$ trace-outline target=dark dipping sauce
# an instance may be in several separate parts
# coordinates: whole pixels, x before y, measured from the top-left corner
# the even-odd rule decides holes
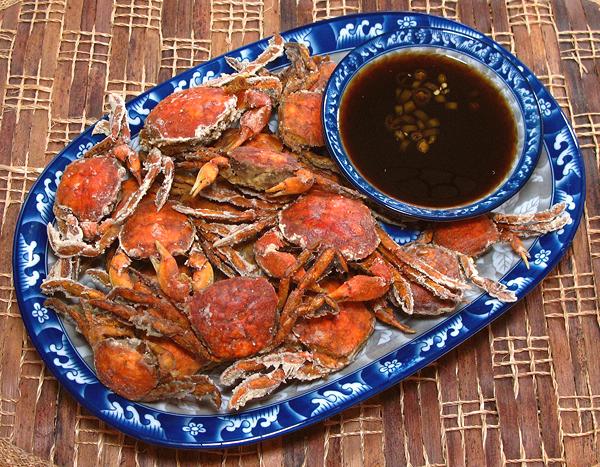
[[[517,136],[516,123],[508,104],[498,89],[482,74],[456,59],[435,53],[413,52],[393,54],[374,61],[352,79],[342,98],[340,109],[340,129],[343,145],[354,166],[375,188],[400,201],[427,208],[450,208],[468,204],[485,197],[502,183],[510,171],[516,158]],[[448,90],[447,99],[456,103],[455,109],[449,109],[443,104],[432,101],[421,107],[428,115],[439,120],[439,132],[425,154],[420,152],[414,143],[400,149],[400,142],[384,123],[398,104],[395,90],[399,88],[399,77],[412,76],[420,69],[434,79],[441,74],[445,76]]]

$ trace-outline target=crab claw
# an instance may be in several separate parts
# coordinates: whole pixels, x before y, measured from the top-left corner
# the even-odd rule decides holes
[[[141,166],[141,162],[138,153],[131,148],[125,143],[121,143],[113,148],[111,152],[113,156],[121,161],[126,163],[128,168],[131,173],[135,178],[138,183],[138,185],[142,183]]]
[[[313,185],[315,181],[314,175],[309,170],[301,169],[296,172],[295,177],[290,177],[265,191],[275,197],[280,196],[301,194],[309,190]]]
[[[126,269],[131,265],[131,261],[127,255],[119,248],[112,257],[109,263],[108,270],[111,285],[114,287],[120,287],[133,288],[133,282]]]
[[[194,269],[192,277],[192,288],[195,293],[206,288],[214,282],[214,274],[212,266],[202,251],[198,248],[193,248],[186,263],[189,266]]]
[[[156,271],[158,282],[161,289],[168,297],[180,302],[184,302],[191,292],[191,285],[189,279],[184,274],[180,274],[178,265],[171,253],[158,241],[156,241],[156,247],[161,259],[151,258],[151,261]]]
[[[237,95],[240,107],[247,109],[240,119],[240,127],[230,137],[230,139],[223,148],[227,153],[242,145],[248,140],[261,133],[268,123],[272,112],[272,104],[271,97],[265,92],[253,89],[247,89]],[[277,90],[272,91],[277,93]]]
[[[373,300],[382,296],[389,290],[389,282],[382,278],[376,276],[356,275],[328,294],[329,297],[339,302],[348,301],[368,301]]]
[[[511,247],[515,253],[519,255],[524,262],[528,270],[530,267],[529,261],[530,255],[527,249],[520,238],[516,235],[511,233],[511,234],[504,233],[503,236],[508,237]]]
[[[189,194],[194,198],[201,191],[213,183],[218,175],[220,169],[229,167],[229,162],[227,158],[222,156],[218,156],[203,165],[198,174],[194,184]]]

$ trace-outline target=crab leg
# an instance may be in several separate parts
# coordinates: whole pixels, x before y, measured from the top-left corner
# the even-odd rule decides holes
[[[227,153],[240,146],[246,141],[261,132],[268,123],[272,112],[272,104],[271,97],[266,93],[256,89],[248,89],[241,94],[240,105],[243,108],[249,108],[240,119],[240,127],[237,132],[237,136],[222,148]],[[278,78],[274,78],[274,87],[281,86]],[[267,79],[271,77],[260,77]]]
[[[136,191],[130,195],[123,207],[115,215],[113,221],[118,224],[121,224],[126,218],[130,216],[137,207],[139,203],[150,188],[161,170],[163,166],[163,157],[159,149],[153,148],[149,153],[148,158],[145,162],[146,173],[142,182]],[[163,206],[157,202],[157,209],[159,209]],[[163,204],[167,199],[162,200]],[[169,176],[164,178],[168,180]]]
[[[160,317],[176,323],[182,327],[189,328],[189,322],[186,316],[171,303],[156,296],[151,293],[146,292],[124,287],[114,287],[106,297],[109,301],[117,297],[118,297],[133,303],[150,306],[153,309],[158,312]]]
[[[218,240],[218,235],[221,234],[221,228],[226,226],[215,224],[198,223],[200,234],[205,240],[201,245],[205,253],[211,262],[229,277],[232,277],[238,274],[244,276],[252,276],[256,271],[256,266],[245,259],[239,252],[232,248],[227,246],[215,248],[212,243]],[[228,268],[231,272],[231,276],[223,268],[226,261]],[[229,231],[222,232],[229,236]],[[215,233],[215,230],[219,230],[219,233]]]
[[[122,96],[115,94],[109,94],[109,103],[111,110],[109,117],[108,125],[104,124],[98,128],[98,124],[94,129],[94,134],[102,133],[108,136],[88,150],[83,156],[87,158],[110,151],[116,144],[121,134],[125,130],[123,135],[125,142],[128,142],[129,136],[129,130],[125,116],[126,112],[125,103]]]
[[[225,181],[217,180],[217,182],[210,185],[200,192],[197,196],[220,203],[229,203],[237,207],[249,209],[256,209],[268,211],[277,209],[278,205],[275,200],[265,200],[254,197],[247,197],[242,195],[234,189],[229,187]],[[178,173],[175,179],[178,186],[188,191],[195,181],[194,177],[188,176]]]
[[[92,312],[88,303],[84,301],[81,302],[81,306],[67,304],[61,300],[54,298],[49,298],[44,301],[44,306],[49,307],[53,309],[64,316],[70,317],[74,321],[79,331],[90,344],[92,346],[99,341],[108,337],[116,338],[127,337],[133,337],[133,327],[128,323],[124,323],[108,315],[94,315]]]
[[[186,298],[190,295],[192,289],[190,279],[186,275],[179,272],[179,267],[176,261],[169,251],[157,240],[155,243],[158,252],[160,256],[160,260],[153,257],[150,258],[157,275],[158,282],[161,289],[168,297],[178,302],[184,302]]]
[[[261,236],[254,244],[254,253],[255,259],[260,268],[270,276],[276,278],[281,278],[293,275],[302,268],[303,264],[297,265],[297,258],[292,254],[280,250],[286,246],[281,234],[277,228],[272,228]],[[311,251],[307,251],[308,255],[304,261],[307,261]],[[289,270],[294,267],[294,271]]]
[[[78,225],[69,229],[72,232],[77,232],[76,234],[72,234],[65,237],[54,227],[52,223],[47,223],[47,230],[48,239],[54,253],[61,259],[67,259],[78,256],[96,257],[103,253],[106,248],[116,239],[119,229],[117,225],[105,231],[100,240],[94,245],[90,245],[83,240],[83,232]]]
[[[299,315],[299,310],[305,291],[317,282],[326,272],[335,258],[335,248],[325,248],[317,258],[311,267],[303,277],[296,288],[290,293],[281,313],[279,327],[271,345],[270,349],[274,348],[283,342],[290,332],[296,322]]]
[[[376,227],[381,242],[381,246],[391,257],[397,259],[393,264],[399,263],[402,270],[415,277],[414,271],[440,285],[456,291],[462,291],[467,287],[463,282],[458,281],[440,273],[426,263],[418,258],[403,251],[401,247],[394,242],[380,226]]]
[[[139,154],[127,145],[128,144],[124,142],[112,148],[109,153],[125,164],[138,183],[141,183],[141,164]]]
[[[111,282],[109,274],[105,271],[101,269],[96,268],[86,269],[86,273],[95,281],[102,286],[107,287],[111,287]]]
[[[191,397],[199,401],[209,395],[216,408],[221,408],[221,394],[219,390],[208,376],[204,375],[192,375],[190,376],[185,376],[160,384],[141,398],[139,400],[149,402],[161,400],[167,397],[171,399],[184,399]]]
[[[192,288],[195,293],[202,290],[214,282],[214,273],[211,264],[203,253],[199,246],[193,246],[189,254],[188,260],[186,262],[187,265],[194,269],[192,280]]]
[[[340,171],[334,161],[328,156],[320,155],[308,150],[304,150],[299,154],[300,158],[304,161],[318,169],[331,171],[332,172],[337,173]]]
[[[399,321],[396,317],[393,311],[390,307],[386,305],[385,299],[380,299],[373,303],[373,311],[377,319],[382,322],[396,328],[402,332],[412,334],[416,332],[416,331],[404,324]]]
[[[391,286],[392,297],[396,304],[402,308],[407,314],[412,314],[414,307],[414,301],[409,282],[405,279],[395,267],[384,259],[379,253],[375,252],[362,262],[358,264],[359,267],[372,275],[380,277],[387,281]]]
[[[44,307],[50,307],[63,316],[71,318],[75,323],[77,328],[89,342],[87,335],[88,323],[84,316],[80,307],[75,305],[69,305],[57,298],[47,298],[44,302]]]
[[[217,78],[211,80],[206,83],[207,86],[218,87],[226,84],[241,76],[251,76],[255,74],[269,63],[282,55],[284,51],[284,40],[278,33],[269,40],[267,48],[253,61],[243,67],[243,69],[233,74],[224,74]]]
[[[493,297],[505,302],[515,302],[517,299],[516,295],[502,284],[480,276],[471,257],[465,255],[459,254],[458,258],[462,268],[467,278],[471,280],[476,286],[482,289]]]
[[[264,191],[272,196],[276,197],[283,196],[300,194],[309,190],[313,185],[315,181],[315,177],[313,173],[305,169],[301,169],[296,172],[295,177],[290,177],[276,185]]]
[[[213,265],[219,269],[223,274],[229,278],[235,277],[237,275],[235,270],[231,267],[225,262],[226,258],[225,259],[221,258],[222,253],[217,251],[213,247],[212,242],[205,240],[200,242],[203,251],[206,256],[211,263]]]
[[[62,292],[69,298],[101,299],[105,297],[104,293],[95,289],[90,288],[71,279],[61,278],[63,279],[47,279],[42,283],[41,288],[44,293],[51,295],[57,292]]]
[[[554,221],[564,213],[566,208],[566,203],[562,202],[563,203],[557,203],[547,210],[529,214],[493,214],[493,220],[497,223],[515,225],[526,225],[534,223],[545,223]]]
[[[139,310],[134,307],[117,303],[107,299],[97,300],[89,300],[90,305],[102,309],[130,322],[137,328],[151,335],[155,335],[169,338],[174,342],[189,352],[211,362],[213,358],[192,331],[166,319],[161,318],[146,311]]]
[[[229,235],[218,240],[213,243],[213,247],[217,247],[229,246],[237,244],[247,240],[257,235],[265,229],[274,226],[277,221],[277,216],[269,216],[259,220],[253,224],[245,225],[233,231]]]
[[[299,316],[307,318],[314,318],[326,315],[327,314],[335,314],[339,313],[339,307],[336,301],[324,294],[320,294],[313,297],[305,304],[301,306],[298,312]],[[329,309],[323,309],[324,305],[328,305]]]
[[[52,279],[59,279],[64,278],[76,280],[79,274],[79,267],[80,259],[77,255],[72,257],[65,258],[59,257],[51,268],[47,276],[47,280]]]
[[[531,268],[529,262],[530,256],[529,252],[518,235],[510,231],[500,231],[500,239],[509,243],[513,251],[518,255],[519,255],[524,262],[527,269]]]
[[[568,214],[559,216],[547,222],[532,223],[526,224],[513,224],[497,223],[498,226],[501,231],[510,231],[522,237],[529,237],[547,233],[558,230],[565,226],[570,221],[570,215]]]
[[[218,210],[203,208],[194,208],[180,204],[173,207],[178,212],[191,216],[211,221],[224,222],[250,222],[255,220],[260,212],[250,209],[240,212],[229,211],[225,210]]]
[[[336,289],[328,294],[328,297],[338,302],[351,301],[370,301],[385,295],[389,289],[389,282],[382,277],[362,275],[355,275],[341,285]]]
[[[172,159],[167,156],[162,156],[161,166],[161,170],[163,174],[164,178],[162,183],[155,196],[155,204],[158,211],[162,208],[168,199],[172,186],[174,178],[174,163]]]
[[[238,362],[225,370],[221,377],[221,383],[230,385],[240,378],[244,381],[234,389],[229,404],[229,409],[238,409],[251,400],[270,394],[289,379],[297,379],[303,381],[316,379],[330,372],[328,369],[323,368],[316,372],[312,355],[307,352],[282,352],[280,353]],[[268,368],[275,368],[268,374],[255,373]],[[249,370],[254,373],[248,377]]]
[[[109,263],[108,269],[108,273],[111,285],[114,287],[120,287],[133,288],[133,282],[126,270],[130,266],[131,262],[128,256],[119,248],[112,257]]]
[[[455,293],[446,287],[437,283],[436,281],[408,265],[406,264],[399,264],[397,267],[399,268],[401,273],[407,276],[407,278],[424,287],[440,298],[450,300],[458,301],[461,297],[460,293]],[[379,250],[383,257],[391,264],[397,262],[397,258],[388,251],[379,247]]]
[[[414,310],[414,299],[409,282],[397,271],[393,271],[392,294],[392,298],[401,309],[408,314],[413,314]]]

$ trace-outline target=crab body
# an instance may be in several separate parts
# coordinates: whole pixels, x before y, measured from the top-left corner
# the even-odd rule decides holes
[[[330,192],[318,190],[312,190],[279,213],[279,227],[284,238],[289,242],[300,247],[312,249],[319,245],[323,247],[333,247],[343,255],[346,260],[351,261],[364,259],[377,248],[379,241],[375,228],[375,222],[370,211],[361,201]]]
[[[221,360],[234,360],[254,355],[263,349],[271,342],[277,322],[277,295],[272,285],[265,278],[242,278],[238,277],[217,282],[194,296],[187,307],[191,322],[212,355]]]
[[[146,147],[158,147],[166,152],[175,154],[214,142],[239,119],[240,127],[230,140],[227,149],[233,149],[261,131],[268,123],[273,107],[281,92],[281,83],[277,77],[269,75],[263,76],[255,76],[263,67],[283,53],[283,39],[279,36],[275,36],[260,56],[253,62],[240,68],[236,73],[216,78],[200,86],[176,92],[164,99],[151,111],[146,120],[144,128],[140,134],[140,142]]]
[[[283,85],[283,96],[279,111],[279,133],[285,145],[298,152],[302,152],[312,148],[319,148],[325,145],[321,121],[322,113],[323,90],[336,65],[326,57],[311,57],[306,46],[296,43],[286,44],[286,53],[292,64],[282,77]]]
[[[108,136],[88,151],[83,158],[75,161],[68,165],[59,184],[53,209],[57,219],[57,228],[48,223],[48,235],[51,246],[59,257],[86,256],[99,256],[110,246],[117,236],[123,223],[133,212],[160,172],[165,174],[161,189],[156,192],[155,204],[160,209],[168,197],[172,179],[172,161],[164,156],[157,150],[151,151],[145,162],[146,171],[143,179],[138,154],[128,146],[130,133],[125,114],[125,102],[120,96],[111,95],[109,100],[112,107]],[[135,182],[123,183],[127,175],[127,171],[120,161],[125,161]]]

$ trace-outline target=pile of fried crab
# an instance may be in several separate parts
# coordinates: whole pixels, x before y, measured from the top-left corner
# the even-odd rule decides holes
[[[274,36],[255,61],[248,63],[228,58],[232,72],[195,87],[175,92],[157,104],[149,114],[140,135],[140,151],[133,149],[123,97],[110,95],[111,115],[94,128],[107,137],[66,167],[58,187],[54,207],[56,222],[48,225],[49,242],[57,258],[43,284],[47,305],[72,321],[91,347],[98,380],[121,396],[137,401],[210,398],[220,408],[222,390],[228,393],[228,409],[236,410],[250,401],[268,395],[288,381],[313,381],[348,366],[372,335],[376,319],[403,333],[415,332],[402,321],[411,316],[435,316],[456,310],[468,288],[477,287],[505,303],[517,300],[512,291],[478,273],[474,260],[498,242],[507,242],[526,262],[528,254],[520,239],[560,229],[570,220],[563,203],[531,215],[494,214],[458,222],[426,225],[417,241],[399,246],[377,222],[399,222],[386,217],[346,183],[327,154],[321,126],[322,93],[336,64],[327,57],[311,56],[306,46]],[[265,66],[285,53],[292,64],[280,73],[269,72]]]

